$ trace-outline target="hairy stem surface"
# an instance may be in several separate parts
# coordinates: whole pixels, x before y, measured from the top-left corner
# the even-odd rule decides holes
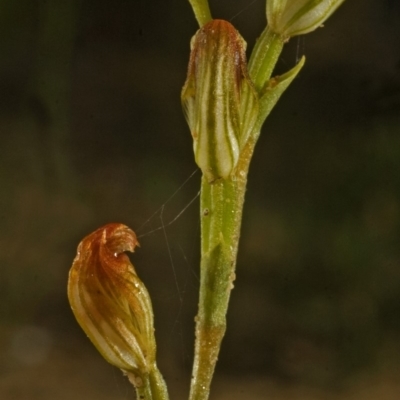
[[[217,360],[222,339],[226,329],[226,316],[230,294],[235,276],[235,270],[242,215],[247,178],[247,171],[254,144],[250,143],[242,154],[237,170],[231,178],[210,183],[203,176],[201,186],[201,271],[199,309],[196,319],[196,332],[195,355],[192,378],[190,400],[208,400],[211,381]]]

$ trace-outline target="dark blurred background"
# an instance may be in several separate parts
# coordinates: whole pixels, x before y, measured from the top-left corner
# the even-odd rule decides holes
[[[67,275],[81,238],[107,222],[124,222],[141,235],[141,247],[131,258],[152,296],[155,312],[159,363],[174,398],[186,399],[190,375],[198,285],[199,239],[198,199],[172,225],[167,226],[198,193],[200,172],[185,181],[195,170],[191,138],[181,110],[180,91],[186,76],[190,38],[198,28],[187,0],[79,0],[64,1],[0,0],[0,398],[5,400],[130,399],[135,395],[119,371],[102,360],[74,320],[66,298]],[[304,53],[308,58],[303,71],[284,95],[265,124],[250,170],[236,280],[228,318],[228,330],[221,353],[211,399],[400,399],[400,266],[400,3],[395,0],[347,0],[322,30],[289,41],[277,66],[277,74],[289,70]],[[250,50],[265,25],[265,0],[210,0],[214,17],[228,19],[240,30]]]

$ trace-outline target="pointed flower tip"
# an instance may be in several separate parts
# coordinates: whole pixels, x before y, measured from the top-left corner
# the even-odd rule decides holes
[[[77,253],[70,271],[68,285],[68,296],[71,307],[78,322],[98,350],[106,360],[118,368],[138,374],[147,373],[155,361],[155,345],[152,308],[149,295],[144,285],[138,277],[125,251],[134,251],[135,247],[139,245],[135,233],[125,225],[116,223],[106,225],[84,238],[79,245]]]
[[[267,0],[267,18],[270,29],[274,32],[287,39],[294,36],[308,33],[322,26],[325,21],[329,18],[345,0]]]
[[[243,123],[241,113],[241,101],[245,98],[244,91],[249,91],[251,100],[250,107],[256,102],[257,98],[255,91],[248,75],[245,51],[247,45],[238,32],[229,22],[222,20],[212,20],[203,26],[194,36],[191,43],[191,52],[187,78],[181,95],[184,112],[192,134],[195,157],[196,162],[209,181],[228,177],[236,166],[242,148],[248,136],[250,124],[255,122],[256,112]]]

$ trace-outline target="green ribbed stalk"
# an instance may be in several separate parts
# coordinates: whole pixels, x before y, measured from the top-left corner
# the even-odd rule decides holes
[[[201,186],[201,271],[199,309],[196,319],[196,332],[195,355],[191,386],[190,400],[204,400],[208,399],[211,382],[218,356],[221,342],[226,329],[226,316],[231,291],[235,277],[235,270],[242,215],[247,179],[247,172],[254,145],[253,141],[243,150],[236,172],[231,178],[210,183],[203,175]]]
[[[211,14],[207,0],[189,0],[190,3],[192,7],[196,18],[200,26],[200,27],[204,25],[212,19]]]

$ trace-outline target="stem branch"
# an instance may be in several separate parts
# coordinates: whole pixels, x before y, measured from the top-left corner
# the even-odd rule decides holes
[[[208,0],[189,0],[190,3],[192,7],[196,18],[200,26],[201,27],[207,23],[208,22],[212,20],[212,18],[208,2]]]
[[[250,76],[258,92],[262,91],[272,74],[274,68],[283,49],[284,41],[281,36],[271,31],[267,26],[258,39],[252,52],[248,66]]]

